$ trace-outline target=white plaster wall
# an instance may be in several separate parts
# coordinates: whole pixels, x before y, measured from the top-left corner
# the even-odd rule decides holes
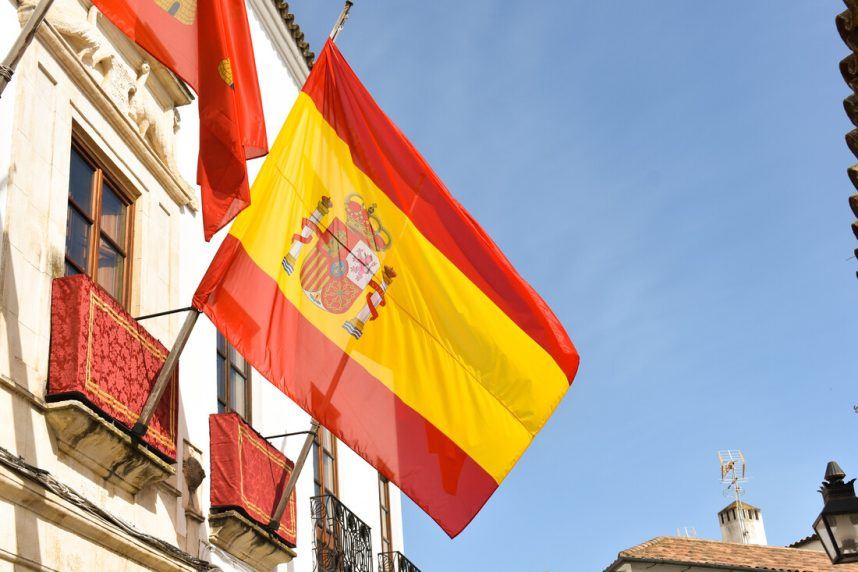
[[[721,523],[721,512],[718,517],[723,542],[743,544],[767,545],[767,540],[762,512],[759,511],[759,519],[748,517],[746,509],[741,509],[743,514],[742,522],[731,516],[735,513],[738,513],[739,508],[735,508],[728,511],[730,518]],[[744,538],[743,531],[743,525],[748,534]]]

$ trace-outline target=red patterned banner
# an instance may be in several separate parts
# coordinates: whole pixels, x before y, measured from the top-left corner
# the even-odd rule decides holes
[[[169,351],[132,318],[110,295],[85,275],[54,279],[52,289],[50,359],[47,394],[50,401],[66,398],[82,399],[99,412],[129,430],[134,424]],[[172,461],[176,460],[177,380],[175,375],[157,407],[144,441],[162,456]]]
[[[281,493],[294,467],[294,463],[267,442],[235,413],[210,415],[211,479],[211,508],[239,508],[257,524],[264,526],[268,524]],[[290,547],[296,547],[296,500],[293,492],[276,534]]]

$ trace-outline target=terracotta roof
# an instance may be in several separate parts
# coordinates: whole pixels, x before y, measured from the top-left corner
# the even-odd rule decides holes
[[[807,544],[815,541],[819,541],[819,536],[815,533],[811,534],[798,540],[786,546],[792,548],[798,548]]]
[[[683,565],[697,565],[702,567],[721,568],[736,571],[818,572],[858,572],[858,564],[841,564],[834,566],[824,552],[787,548],[756,545],[746,545],[681,537],[658,537],[649,541],[619,553],[617,560],[607,568],[605,572],[614,572],[624,562],[638,562]]]
[[[309,43],[305,40],[305,36],[296,22],[294,14],[290,12],[289,3],[284,0],[273,0],[275,6],[279,12],[287,28],[298,48],[301,52],[309,68],[312,68],[315,60],[315,54],[310,49]]]
[[[846,134],[846,144],[855,156],[858,157],[858,4],[853,0],[844,0],[848,9],[837,15],[835,19],[836,27],[843,41],[851,51],[840,63],[840,70],[845,82],[853,92],[843,102],[846,114],[855,128]],[[848,177],[858,191],[858,164],[854,164],[847,169]],[[850,207],[855,217],[858,218],[858,194],[852,194],[849,198]],[[853,235],[858,239],[858,221],[853,221],[852,226]],[[855,255],[858,256],[858,249],[854,249]]]

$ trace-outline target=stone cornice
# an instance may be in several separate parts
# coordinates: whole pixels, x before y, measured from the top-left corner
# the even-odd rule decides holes
[[[57,484],[59,491],[68,491],[65,497],[24,475],[29,471],[38,471],[20,461],[21,471],[13,470],[12,464],[5,461],[0,464],[0,498],[19,506],[25,507],[43,519],[151,569],[185,570],[189,571],[207,569],[207,565],[171,547],[177,555],[170,554],[145,541],[142,534],[133,535],[81,506],[79,495],[62,485]],[[12,457],[3,449],[3,460]],[[41,471],[42,478],[51,478]]]

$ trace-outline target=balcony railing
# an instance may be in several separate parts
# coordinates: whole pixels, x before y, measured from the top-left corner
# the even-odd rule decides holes
[[[318,572],[372,572],[371,528],[349,510],[338,498],[332,495],[323,495],[311,498],[311,515],[314,525],[314,569]]]
[[[394,551],[395,552],[379,553],[378,556],[379,572],[421,572],[419,568],[400,552]]]

